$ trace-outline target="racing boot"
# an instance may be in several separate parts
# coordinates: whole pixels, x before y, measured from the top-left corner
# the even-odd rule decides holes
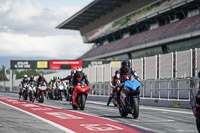
[[[107,105],[108,107],[110,103],[112,98],[110,96],[107,103]]]

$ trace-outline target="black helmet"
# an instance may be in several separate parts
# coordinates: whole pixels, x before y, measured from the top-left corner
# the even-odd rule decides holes
[[[198,77],[200,78],[200,70],[198,73]]]
[[[124,72],[128,72],[128,71],[130,68],[130,61],[128,60],[123,60],[121,63],[121,67]]]
[[[32,74],[30,77],[30,80],[34,80],[34,76]]]
[[[40,73],[39,78],[42,78],[43,76],[43,74],[41,74]]]
[[[75,72],[75,70],[73,68],[71,71],[71,74],[74,74]]]

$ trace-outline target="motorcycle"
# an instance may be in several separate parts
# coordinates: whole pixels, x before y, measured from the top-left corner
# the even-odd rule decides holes
[[[55,91],[55,100],[61,100],[62,102],[62,93],[64,92],[64,88],[65,88],[63,83],[58,81],[58,83],[57,81],[54,85]]]
[[[51,99],[52,101],[53,97],[53,88],[51,87],[48,88],[47,99]]]
[[[74,89],[72,96],[72,108],[75,109],[80,108],[80,110],[84,110],[87,97],[88,97],[89,90],[89,86],[86,85],[84,81],[80,81]]]
[[[23,100],[27,100],[28,94],[28,84],[26,83],[24,83],[23,86],[22,90],[23,88]]]
[[[36,91],[35,82],[31,83],[29,85],[29,100],[33,102],[34,102],[35,98]]]
[[[192,89],[190,91],[190,98],[191,98],[189,103],[195,118],[196,118],[196,126],[199,133],[200,131],[200,96],[199,98],[200,94],[199,96],[200,92],[199,91],[197,96],[194,96]]]
[[[136,119],[137,117],[138,119],[139,113],[139,96],[140,92],[141,84],[134,76],[135,75],[130,75],[130,76],[124,83],[122,89],[120,93],[120,98],[118,106],[120,115],[123,117],[125,117],[129,114],[132,114],[132,117]]]
[[[39,92],[37,98],[38,96],[38,101],[39,103],[43,103],[44,101],[44,97],[46,90],[47,86],[45,82],[41,81],[39,84],[38,89]]]
[[[62,94],[64,90],[64,85],[62,84],[61,83],[58,87],[58,100],[61,100],[62,102]]]

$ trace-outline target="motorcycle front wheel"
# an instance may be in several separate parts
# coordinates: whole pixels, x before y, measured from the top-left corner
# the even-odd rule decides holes
[[[44,95],[45,94],[41,93],[39,95],[39,101],[37,102],[42,103],[44,102]]]
[[[83,93],[80,97],[80,110],[84,110],[85,107],[86,97]]]
[[[132,109],[132,117],[135,119],[137,119],[139,115],[139,105],[138,98],[133,98]]]

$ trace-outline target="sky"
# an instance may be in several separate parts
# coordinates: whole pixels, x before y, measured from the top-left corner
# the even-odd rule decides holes
[[[86,52],[91,48],[91,44],[84,44],[79,31],[58,29],[54,28],[57,26],[87,5],[94,0],[0,0],[0,66],[4,65],[9,66],[10,64],[10,60],[30,60],[63,59],[75,59],[77,58]]]

